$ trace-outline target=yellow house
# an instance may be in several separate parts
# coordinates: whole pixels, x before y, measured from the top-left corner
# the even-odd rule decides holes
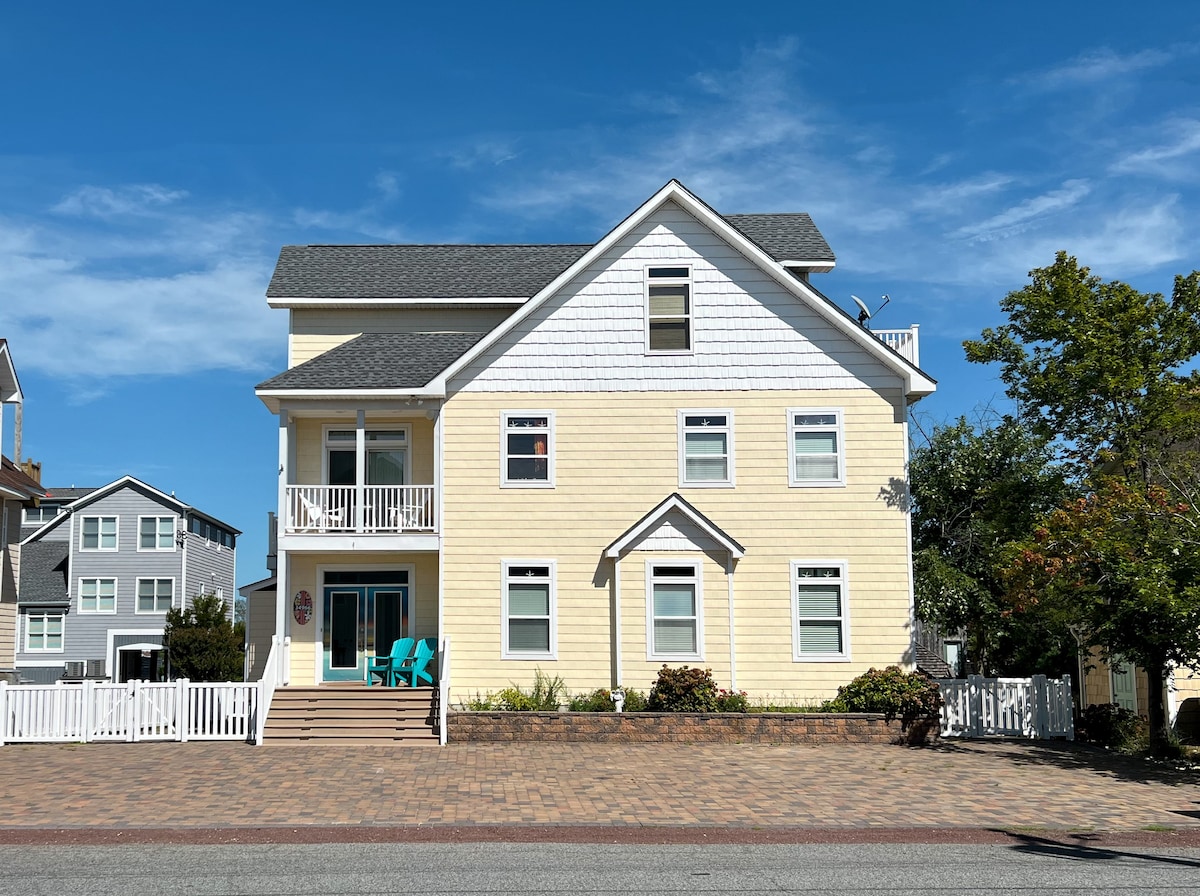
[[[916,329],[871,332],[812,287],[810,276],[833,268],[834,255],[807,215],[720,215],[677,181],[669,182],[594,245],[287,246],[283,249],[267,294],[290,317],[288,369],[256,387],[280,427],[275,634],[291,639],[276,672],[290,686],[365,680],[365,658],[386,653],[396,637],[432,638],[451,643],[450,701],[533,681],[536,669],[562,678],[573,693],[620,685],[647,691],[662,664],[709,667],[720,685],[758,697],[823,698],[871,666],[912,665],[912,582],[910,528],[905,499],[909,406],[936,387],[918,366]]]

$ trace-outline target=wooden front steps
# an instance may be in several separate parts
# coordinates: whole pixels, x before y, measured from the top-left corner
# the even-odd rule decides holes
[[[356,686],[284,687],[275,691],[267,717],[264,734],[265,743],[358,744],[438,744],[433,687],[368,687]]]

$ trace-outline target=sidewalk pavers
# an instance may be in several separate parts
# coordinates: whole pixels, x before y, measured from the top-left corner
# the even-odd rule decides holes
[[[0,748],[0,829],[99,828],[106,829],[268,827],[276,826],[545,825],[874,828],[896,827],[1115,830],[1200,827],[1200,776],[1061,742],[969,741],[921,749],[874,745],[502,744],[451,744],[444,747],[325,747],[215,743],[8,745]]]

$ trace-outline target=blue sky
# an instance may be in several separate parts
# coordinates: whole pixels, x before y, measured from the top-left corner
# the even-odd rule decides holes
[[[280,244],[314,242],[583,242],[596,240],[672,176],[723,212],[808,211],[838,254],[838,268],[813,282],[848,310],[852,292],[873,304],[890,294],[879,328],[921,323],[921,364],[942,386],[919,407],[930,421],[971,414],[1001,393],[993,371],[965,364],[960,342],[1001,321],[997,301],[1065,248],[1102,276],[1169,293],[1174,275],[1200,267],[1200,13],[1194,2],[761,4],[535,3],[132,3],[5,4],[0,10],[0,321],[25,392],[24,455],[41,461],[49,485],[100,485],[129,472],[241,528],[238,583],[262,577],[266,512],[275,505],[276,429],[252,387],[285,366],[286,314],[269,310],[263,296]],[[3,448],[11,453],[11,409]]]

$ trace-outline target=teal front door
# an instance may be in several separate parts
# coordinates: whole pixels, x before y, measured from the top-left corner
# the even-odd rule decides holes
[[[388,654],[395,639],[406,635],[409,627],[409,590],[407,586],[328,586],[324,589],[323,616],[323,681],[364,681],[367,657]]]

